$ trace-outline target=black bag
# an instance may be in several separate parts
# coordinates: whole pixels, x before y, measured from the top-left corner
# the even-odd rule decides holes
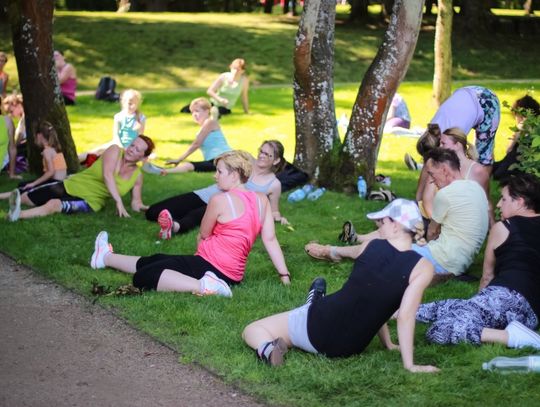
[[[101,78],[99,82],[98,87],[95,93],[95,99],[102,100],[112,102],[117,102],[119,99],[119,94],[115,92],[116,82],[113,78],[106,76]]]

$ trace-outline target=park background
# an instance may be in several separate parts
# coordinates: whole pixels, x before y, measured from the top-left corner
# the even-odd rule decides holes
[[[237,386],[271,403],[287,405],[401,405],[405,404],[468,405],[481,403],[491,405],[511,401],[527,406],[537,400],[534,376],[500,376],[480,371],[480,363],[499,355],[519,355],[528,353],[497,346],[471,346],[441,347],[427,344],[423,338],[424,326],[418,326],[416,356],[418,363],[437,364],[443,371],[435,376],[409,374],[402,369],[399,354],[383,350],[375,340],[364,354],[344,360],[331,360],[295,351],[288,354],[286,366],[273,370],[257,362],[252,352],[241,341],[240,332],[248,321],[301,304],[311,280],[318,274],[327,278],[330,292],[339,288],[348,275],[350,264],[329,264],[312,261],[303,252],[303,245],[313,239],[334,244],[343,220],[352,219],[361,231],[373,227],[364,214],[383,205],[329,191],[319,201],[290,204],[282,197],[281,209],[294,228],[276,227],[293,279],[292,287],[282,287],[260,242],[250,256],[244,285],[235,289],[233,301],[221,298],[199,298],[183,294],[146,293],[139,297],[108,296],[97,299],[136,326],[180,352],[182,362],[197,362]],[[90,93],[79,97],[77,106],[66,108],[78,152],[111,139],[112,116],[120,106],[94,100],[92,94],[101,76],[110,75],[118,80],[119,91],[130,87],[142,90],[145,99],[141,108],[148,118],[146,133],[157,141],[158,161],[177,157],[193,138],[197,128],[188,115],[180,115],[177,111],[194,97],[204,95],[206,86],[236,57],[246,58],[252,85],[250,96],[252,115],[243,115],[238,110],[220,123],[232,146],[254,152],[263,139],[276,138],[284,143],[288,160],[292,160],[294,149],[294,118],[292,108],[292,55],[298,18],[258,13],[109,13],[56,11],[54,23],[54,44],[77,69],[81,89]],[[192,253],[195,248],[195,231],[167,242],[156,242],[156,227],[134,213],[131,219],[118,219],[111,204],[98,215],[69,217],[60,215],[12,224],[2,221],[0,250],[64,285],[89,296],[94,283],[113,288],[130,282],[130,277],[109,271],[96,273],[87,266],[96,233],[106,228],[117,252],[143,255],[161,251],[169,253]],[[454,88],[467,84],[479,84],[493,89],[503,101],[512,102],[527,91],[537,98],[534,90],[540,82],[538,71],[539,35],[520,35],[508,30],[472,36],[462,32],[454,34]],[[336,28],[335,82],[336,116],[349,115],[363,74],[374,56],[385,28],[382,24],[353,25],[339,19]],[[407,75],[399,91],[407,99],[414,126],[425,126],[435,111],[431,103],[431,80],[433,69],[433,23],[425,22]],[[414,153],[415,138],[384,135],[377,171],[392,177],[392,190],[402,197],[413,198],[417,174],[407,170],[402,161],[404,151]],[[145,176],[144,201],[148,203],[211,183],[209,173],[161,177]],[[454,281],[428,290],[425,300],[472,295],[478,284]],[[513,122],[509,109],[503,108],[502,122],[497,136],[496,155],[502,159]],[[6,70],[10,75],[10,87],[16,84],[17,76],[7,25],[1,25],[0,37],[10,57]],[[2,191],[16,186],[3,174],[0,178]],[[470,274],[480,276],[482,258],[479,254]],[[518,15],[517,11],[495,10],[498,15]],[[496,201],[497,187],[493,183],[492,196]],[[346,17],[346,7],[337,10]],[[3,203],[0,209],[6,214],[7,206]]]

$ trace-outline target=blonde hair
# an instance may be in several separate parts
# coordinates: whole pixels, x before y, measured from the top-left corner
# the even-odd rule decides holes
[[[234,150],[223,153],[214,160],[214,164],[217,165],[221,160],[225,165],[229,172],[238,172],[241,182],[244,183],[248,180],[251,174],[252,169],[251,158],[252,158],[250,154],[242,150]]]
[[[130,99],[134,99],[136,103],[137,106],[136,111],[137,115],[139,112],[139,107],[142,102],[142,94],[138,91],[134,89],[128,89],[124,91],[123,91],[121,95],[120,101],[122,109],[125,109],[127,106],[127,104]]]
[[[209,111],[210,118],[214,120],[218,120],[219,118],[219,110],[216,106],[212,106],[210,102],[206,98],[202,97],[198,97],[200,98],[193,99],[191,102],[189,106],[189,110],[191,111],[196,107]]]
[[[23,98],[22,94],[12,93],[14,94],[7,95],[4,100],[4,103],[8,103],[12,105],[18,105],[23,104]]]
[[[478,153],[477,152],[476,147],[467,141],[467,136],[460,128],[456,127],[452,127],[444,131],[443,134],[462,146],[466,156],[472,160],[476,161],[478,157]]]

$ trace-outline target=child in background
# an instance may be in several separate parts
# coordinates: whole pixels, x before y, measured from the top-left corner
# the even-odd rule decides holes
[[[162,170],[162,176],[171,173],[180,173],[193,171],[202,172],[212,172],[216,170],[214,159],[222,154],[231,150],[219,125],[217,108],[212,106],[208,100],[204,98],[196,98],[190,104],[190,109],[194,121],[200,125],[200,129],[195,139],[184,153],[176,160],[169,160],[166,164],[174,164],[176,168]],[[195,162],[190,162],[180,163],[198,149],[201,150],[205,161]]]
[[[112,145],[118,145],[119,147],[126,148],[140,135],[144,133],[146,118],[144,114],[139,110],[142,99],[141,93],[133,89],[128,89],[122,93],[120,100],[122,110],[114,115],[113,134],[112,141],[99,146],[91,151],[83,153],[79,155],[79,161],[89,167],[103,152],[107,148]]]
[[[61,181],[65,179],[67,175],[67,166],[61,148],[56,131],[52,125],[48,122],[44,121],[39,126],[36,135],[36,144],[42,148],[43,166],[43,175],[35,180],[28,182],[20,182],[18,188],[21,192],[48,183],[56,181]],[[0,194],[0,199],[8,199],[12,191]]]

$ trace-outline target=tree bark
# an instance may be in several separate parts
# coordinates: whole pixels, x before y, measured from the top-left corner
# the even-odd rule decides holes
[[[350,0],[351,10],[349,16],[349,22],[366,22],[368,19],[368,10],[369,0]]]
[[[433,99],[436,109],[451,95],[452,67],[452,45],[451,41],[452,31],[453,9],[453,0],[439,0],[438,5],[438,13],[436,25],[434,51],[435,53],[433,87]]]
[[[52,33],[54,0],[9,0],[8,9],[8,14],[12,32],[13,47],[18,69],[19,81],[24,100],[28,149],[28,157],[31,171],[35,173],[42,173],[42,167],[41,150],[35,145],[34,138],[35,130],[40,122],[44,120],[50,121],[57,131],[69,171],[74,172],[79,168],[75,146],[71,134],[70,127],[59,85],[58,78],[53,58]]]
[[[295,74],[293,83],[296,136],[295,164],[315,179],[319,178],[321,164],[327,159],[333,148],[335,141],[339,142],[335,114],[333,90],[334,33],[335,19],[335,0],[310,0],[305,2],[296,38],[294,57]]]
[[[469,35],[476,33],[485,32],[489,30],[493,21],[493,15],[490,10],[491,4],[490,0],[465,0],[460,2],[460,12],[456,17],[456,22],[455,27]]]
[[[264,13],[269,14],[273,13],[272,12],[274,1],[272,0],[265,0],[264,7]]]
[[[333,177],[333,187],[346,191],[354,191],[357,177],[362,174],[369,185],[373,184],[378,153],[382,137],[382,132],[387,112],[391,101],[399,85],[406,73],[416,45],[422,18],[423,0],[395,0],[392,15],[382,43],[375,58],[364,77],[355,102],[343,145],[339,154],[338,167],[331,171],[325,171],[325,177]]]

